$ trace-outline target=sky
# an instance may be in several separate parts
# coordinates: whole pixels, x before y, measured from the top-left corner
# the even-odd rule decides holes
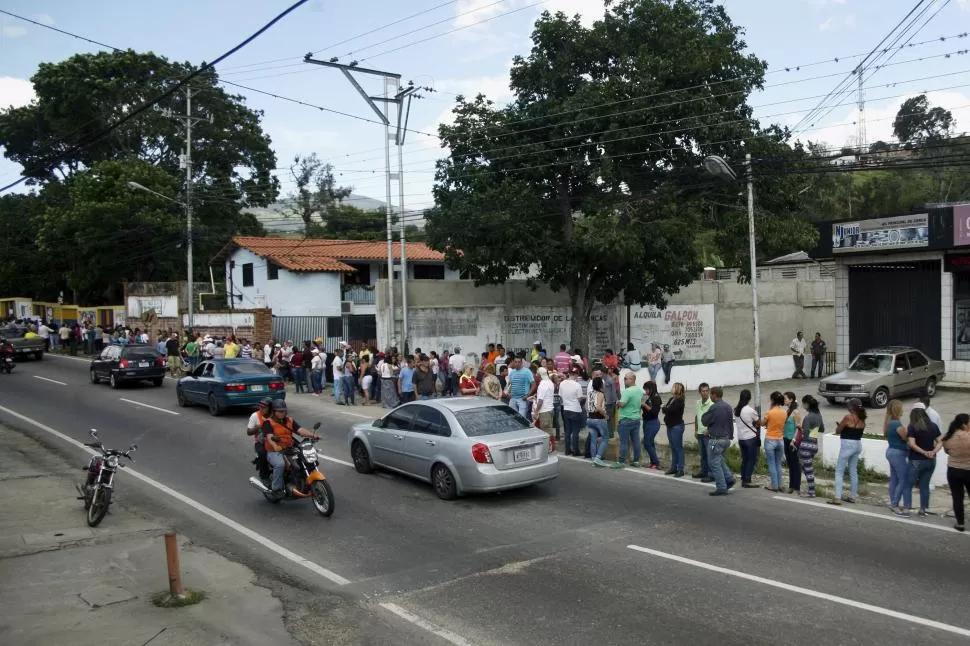
[[[402,74],[403,80],[437,90],[412,103],[409,127],[424,133],[436,133],[438,124],[449,119],[456,94],[484,93],[499,104],[509,99],[508,72],[514,55],[528,53],[532,25],[542,10],[578,13],[587,25],[603,14],[603,0],[411,0],[405,3],[388,0],[333,1],[311,0],[218,67],[222,79],[371,120],[375,115],[338,70],[306,64],[301,60],[308,51],[319,59],[360,60],[360,65]],[[769,62],[765,88],[748,98],[762,124],[776,123],[793,127],[913,8],[916,0],[723,0],[733,22],[743,27],[748,51]],[[149,50],[175,60],[198,62],[211,60],[249,35],[291,3],[278,0],[169,0],[163,4],[117,0],[0,0],[0,8],[116,47]],[[929,0],[933,6],[908,45],[866,81],[866,141],[892,140],[892,120],[904,99],[926,91],[931,103],[952,110],[958,133],[970,130],[970,37],[957,37],[970,26],[970,0]],[[295,155],[314,153],[333,164],[338,181],[361,195],[385,199],[382,126],[232,87],[250,107],[264,111],[263,127],[272,139],[279,168],[288,167]],[[59,61],[77,53],[98,51],[99,47],[0,14],[0,106],[24,105],[33,98],[30,78],[40,63]],[[443,155],[435,137],[410,132],[404,148],[405,210],[430,208],[435,160]],[[824,142],[834,148],[857,142],[855,91],[819,119],[799,125],[798,139]],[[0,158],[0,186],[19,177],[19,166]],[[372,95],[383,91],[379,79],[361,81]],[[285,170],[279,173],[284,196],[294,185]]]

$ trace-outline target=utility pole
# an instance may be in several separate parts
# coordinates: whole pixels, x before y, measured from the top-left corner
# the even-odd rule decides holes
[[[303,58],[305,62],[339,70],[368,104],[384,125],[386,210],[389,324],[387,346],[397,346],[396,325],[396,315],[394,303],[394,282],[392,180],[398,179],[398,202],[400,250],[400,272],[402,308],[401,350],[406,349],[408,344],[407,259],[404,206],[403,151],[411,100],[421,96],[415,93],[421,89],[410,82],[407,87],[401,87],[401,74],[360,67],[355,60],[348,64],[337,63],[337,57],[326,61],[314,59],[310,53]],[[355,78],[353,73],[383,78],[384,86],[383,96],[370,96]],[[392,138],[398,149],[398,173],[391,173],[390,143]],[[390,104],[396,105],[396,130],[391,134]],[[384,104],[378,108],[377,102]]]
[[[867,137],[865,115],[865,101],[864,74],[865,69],[861,65],[856,68],[857,80],[857,100],[858,112],[857,127],[858,147],[860,155],[866,152],[866,143]]]
[[[194,271],[193,248],[192,215],[192,188],[193,184],[192,167],[192,128],[195,123],[201,121],[213,122],[212,114],[205,116],[194,116],[192,112],[192,88],[190,84],[186,88],[186,114],[176,114],[170,109],[161,109],[163,116],[171,117],[184,122],[186,130],[186,148],[180,164],[185,168],[185,197],[187,260],[187,328],[191,331],[194,327]]]

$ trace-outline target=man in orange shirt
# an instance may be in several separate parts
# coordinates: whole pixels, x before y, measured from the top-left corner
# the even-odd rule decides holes
[[[271,417],[265,420],[262,427],[262,433],[265,438],[265,447],[267,455],[267,460],[272,467],[272,474],[271,478],[273,494],[277,498],[285,496],[284,479],[285,462],[282,452],[294,444],[293,434],[315,439],[319,439],[318,435],[304,429],[294,420],[288,416],[285,400],[279,399],[273,399]]]
[[[496,359],[499,354],[494,344],[490,342],[487,346],[487,351],[486,364],[494,364]]]

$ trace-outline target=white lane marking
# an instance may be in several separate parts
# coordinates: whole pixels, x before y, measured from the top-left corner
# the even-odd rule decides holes
[[[617,470],[624,471],[636,475],[661,478],[667,481],[682,484],[689,484],[712,488],[716,485],[712,483],[706,483],[694,479],[686,475],[681,478],[676,478],[666,475],[660,471],[641,468],[626,467]],[[559,460],[568,460],[591,464],[589,460],[580,457],[559,455]],[[615,470],[610,467],[612,463],[608,462],[606,469],[611,470]]]
[[[354,464],[351,462],[328,456],[318,452],[318,457],[329,461],[349,467],[354,467]]]
[[[471,642],[465,639],[461,636],[453,632],[438,626],[406,610],[400,606],[393,603],[386,602],[378,604],[384,609],[456,646],[471,646]]]
[[[772,496],[772,499],[801,504],[825,510],[838,511],[889,521],[897,522],[912,526],[918,526],[942,531],[954,534],[961,534],[966,535],[965,533],[957,532],[948,526],[903,518],[894,515],[890,512],[882,513],[846,508],[845,505],[840,506],[783,496]]]
[[[138,406],[154,410],[160,412],[172,415],[179,415],[179,413],[137,401],[124,398],[119,398],[121,401]]]
[[[345,585],[351,583],[351,581],[279,545],[273,541],[208,507],[182,494],[159,482],[130,468],[126,468],[120,473],[125,473],[138,479],[224,525],[284,558],[338,585]],[[64,434],[31,418],[0,405],[0,411],[22,420],[90,454],[95,454],[88,447]]]
[[[44,377],[36,375],[32,375],[34,378],[63,386],[67,386],[67,383]]]
[[[635,545],[627,545],[628,549],[648,554],[680,563],[714,572],[731,576],[818,599],[822,599],[839,604],[912,623],[920,626],[934,628],[966,637],[970,637],[970,629],[960,627],[888,609],[858,601],[788,584],[749,574],[732,570],[692,559]]]

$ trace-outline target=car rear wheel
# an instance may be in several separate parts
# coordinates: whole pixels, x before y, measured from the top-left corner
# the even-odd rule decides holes
[[[831,405],[836,405],[838,404],[837,400],[833,397],[826,397],[827,402]]]
[[[352,444],[351,450],[353,463],[358,473],[364,474],[368,474],[372,473],[373,469],[367,448],[361,440],[355,439]]]
[[[432,485],[438,497],[444,500],[454,500],[457,496],[457,484],[453,475],[448,467],[443,464],[439,463],[433,466],[431,474]]]
[[[209,414],[213,416],[218,416],[221,414],[222,410],[214,394],[210,394],[207,400]]]
[[[876,408],[885,408],[889,400],[889,391],[884,387],[879,387],[873,394],[871,398],[871,404]]]
[[[118,389],[120,386],[120,382],[116,376],[114,372],[109,375],[109,385],[114,389]]]
[[[926,382],[923,389],[923,394],[931,398],[935,396],[937,389],[937,382],[935,377],[930,377]]]
[[[160,387],[163,385],[164,381],[164,377],[159,378],[155,379],[152,382],[155,387]]]
[[[43,359],[44,354],[43,351],[38,351],[34,353],[34,358],[39,361]]]
[[[176,390],[176,394],[177,402],[180,407],[187,407],[188,403],[186,399],[183,390],[177,386]]]

